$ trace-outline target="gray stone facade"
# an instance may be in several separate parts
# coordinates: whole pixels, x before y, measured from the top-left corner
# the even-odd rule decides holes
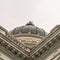
[[[13,35],[9,33],[6,29],[0,26],[0,60],[60,60],[60,25],[58,25],[54,27],[49,34],[45,36],[41,36],[37,34],[38,35],[34,34],[29,34],[31,33],[27,34],[22,33],[14,35]],[[29,37],[31,37],[27,39],[29,39],[28,42],[26,42],[27,45],[29,43],[30,44],[31,40],[30,42],[30,38],[38,44],[33,45],[32,44],[33,48],[28,47],[30,46],[29,44],[29,46],[25,45],[25,43],[21,43],[18,39],[15,38],[19,37],[22,38],[20,37],[24,37],[24,38],[25,39],[25,37]],[[36,42],[38,41],[36,40],[41,39],[41,42],[39,43]],[[33,36],[34,39],[32,39]],[[38,39],[36,39],[37,37]],[[26,41],[26,40],[23,40],[25,41]],[[33,41],[32,43],[34,43]]]

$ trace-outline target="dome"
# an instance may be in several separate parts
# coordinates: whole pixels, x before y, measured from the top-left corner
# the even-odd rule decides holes
[[[46,36],[46,32],[44,31],[45,30],[40,28],[36,27],[31,21],[29,22],[25,25],[23,26],[17,27],[9,33],[13,34],[11,35],[22,34],[33,34],[41,36]]]

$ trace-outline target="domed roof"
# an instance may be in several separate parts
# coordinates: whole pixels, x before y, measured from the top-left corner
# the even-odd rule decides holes
[[[33,34],[42,36],[46,36],[46,32],[44,31],[45,30],[40,28],[36,27],[31,21],[29,22],[24,26],[17,27],[9,33],[13,34],[11,35],[22,34],[20,33],[25,34],[23,33],[29,34]]]

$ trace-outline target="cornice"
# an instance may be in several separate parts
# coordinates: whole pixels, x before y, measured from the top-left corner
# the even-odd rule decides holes
[[[42,39],[46,37],[38,36],[40,35],[30,34],[17,34],[12,36],[17,37],[33,37]]]
[[[7,30],[0,25],[0,29],[6,32],[7,34],[8,32],[8,30]]]
[[[52,38],[54,38],[60,33],[60,29],[58,27],[58,29],[53,32],[55,33],[49,33],[48,36],[45,37],[41,43],[36,46],[38,47],[33,48],[32,52],[30,53],[32,54],[39,50],[40,48],[41,50],[41,46],[42,47],[48,43],[50,41],[54,39]]]

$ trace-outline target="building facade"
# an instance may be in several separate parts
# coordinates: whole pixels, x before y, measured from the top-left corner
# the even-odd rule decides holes
[[[23,26],[17,27],[9,32],[4,28],[1,26],[0,27],[0,60],[60,60],[60,25],[56,25],[50,32],[49,34],[46,33],[44,29],[40,28],[39,28],[36,26],[31,22],[27,23],[27,24]]]

